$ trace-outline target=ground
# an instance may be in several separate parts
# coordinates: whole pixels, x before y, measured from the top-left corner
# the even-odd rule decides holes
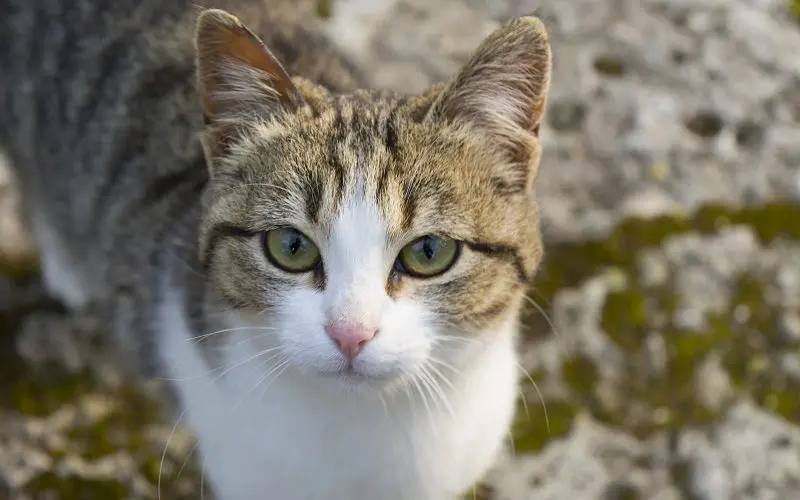
[[[523,365],[532,377],[524,386],[527,410],[522,403],[510,449],[478,494],[493,499],[676,499],[701,500],[794,498],[800,490],[800,256],[800,67],[796,63],[800,48],[799,3],[784,0],[335,0],[307,6],[309,21],[318,23],[369,72],[375,86],[412,92],[451,75],[483,37],[509,16],[536,12],[547,22],[554,50],[554,79],[543,137],[545,154],[537,186],[547,247],[546,258],[526,314]],[[153,498],[163,446],[172,431],[153,402],[158,387],[127,387],[100,358],[89,372],[80,346],[69,343],[70,331],[51,348],[62,365],[30,348],[50,326],[45,315],[21,328],[18,314],[3,316],[2,383],[0,392],[0,495],[12,498],[85,498],[90,492],[105,498]],[[7,268],[31,269],[31,247],[13,216],[13,188],[0,189],[0,250]],[[178,430],[164,459],[164,484],[190,498],[198,498],[196,468],[181,470],[192,450],[191,437]],[[55,325],[60,311],[31,298],[13,297],[48,311]]]

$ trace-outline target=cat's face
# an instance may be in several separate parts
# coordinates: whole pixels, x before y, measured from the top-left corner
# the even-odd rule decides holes
[[[524,292],[541,258],[541,245],[532,185],[540,155],[537,133],[548,83],[550,54],[540,23],[530,18],[515,21],[489,38],[451,84],[410,100],[361,92],[337,97],[301,79],[292,80],[256,38],[232,17],[215,10],[200,17],[198,32],[200,94],[210,123],[204,141],[212,175],[201,240],[201,257],[218,292],[245,324],[274,328],[254,350],[276,347],[292,366],[315,377],[328,378],[346,386],[377,385],[418,375],[433,366],[437,371],[469,357],[469,351],[481,350],[498,331],[507,331],[516,319]]]

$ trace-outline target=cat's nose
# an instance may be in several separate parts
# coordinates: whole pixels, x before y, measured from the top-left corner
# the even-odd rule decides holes
[[[377,329],[368,327],[364,324],[356,323],[334,322],[326,327],[326,331],[328,335],[341,352],[346,356],[348,360],[353,360],[374,337],[377,333]]]

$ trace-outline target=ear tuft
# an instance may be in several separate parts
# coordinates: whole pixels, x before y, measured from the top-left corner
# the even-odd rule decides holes
[[[551,51],[545,26],[537,17],[520,17],[509,22],[487,37],[451,82],[441,93],[429,111],[426,120],[440,120],[469,124],[484,130],[508,157],[509,162],[526,165],[530,162],[532,143],[537,136],[544,112],[551,74]]]
[[[254,34],[233,15],[218,9],[208,9],[198,16],[195,39],[199,97],[208,122],[213,123],[237,122],[255,116],[269,116],[279,112],[292,111],[304,104],[303,98],[280,63],[258,37]]]

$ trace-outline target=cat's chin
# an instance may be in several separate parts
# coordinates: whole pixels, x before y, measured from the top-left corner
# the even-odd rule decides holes
[[[358,392],[381,391],[398,383],[404,377],[393,374],[383,374],[369,373],[349,366],[338,370],[324,371],[318,372],[318,376],[325,381],[343,390],[350,392]]]

